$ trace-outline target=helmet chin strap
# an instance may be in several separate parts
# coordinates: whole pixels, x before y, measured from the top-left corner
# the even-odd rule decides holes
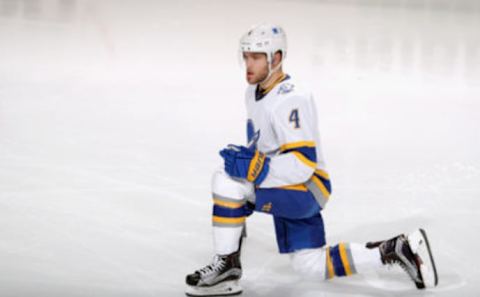
[[[268,74],[265,79],[264,79],[257,84],[261,84],[263,83],[269,79],[270,79],[271,75],[280,68],[283,62],[283,58],[282,60],[279,64],[272,69],[272,66],[271,68],[272,63],[270,61],[268,64]]]

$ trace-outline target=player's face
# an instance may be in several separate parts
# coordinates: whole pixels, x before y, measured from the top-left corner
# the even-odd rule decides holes
[[[264,80],[268,75],[268,63],[267,58],[265,53],[249,52],[243,52],[243,58],[245,63],[246,69],[246,79],[249,84],[256,84]]]

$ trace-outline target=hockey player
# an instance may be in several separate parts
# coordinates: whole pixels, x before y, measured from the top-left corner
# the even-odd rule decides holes
[[[336,277],[340,277],[377,269],[383,265],[398,264],[405,270],[419,289],[436,286],[438,282],[436,270],[425,231],[420,229],[409,235],[399,235],[387,240],[364,244],[352,243],[340,243],[327,246],[321,212],[329,200],[331,192],[331,182],[325,166],[319,137],[315,104],[311,93],[300,85],[296,80],[283,72],[282,64],[287,54],[286,36],[281,26],[259,25],[247,32],[240,40],[240,49],[246,68],[246,79],[249,84],[246,94],[248,145],[230,145],[219,152],[225,162],[222,169],[214,173],[212,183],[213,211],[213,228],[215,255],[211,263],[186,277],[187,296],[223,296],[240,294],[242,290],[239,281],[242,275],[240,255],[242,233],[247,216],[256,211],[271,214],[273,218],[279,252],[289,254],[293,269],[301,274],[327,280]]]

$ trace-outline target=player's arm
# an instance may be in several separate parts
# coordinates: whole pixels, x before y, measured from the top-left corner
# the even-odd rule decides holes
[[[309,180],[315,171],[317,166],[316,146],[315,139],[316,123],[315,108],[311,98],[303,97],[298,97],[289,99],[277,106],[272,114],[272,125],[280,144],[279,154],[271,158],[269,164],[269,170],[268,174],[262,182],[260,187],[265,188],[280,187],[301,184]]]

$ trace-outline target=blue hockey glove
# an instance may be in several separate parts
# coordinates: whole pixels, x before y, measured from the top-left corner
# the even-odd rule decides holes
[[[243,146],[230,145],[219,152],[225,162],[225,170],[230,176],[234,177],[243,178],[258,185],[265,179],[268,173],[270,159],[264,154],[252,148],[247,148]]]

